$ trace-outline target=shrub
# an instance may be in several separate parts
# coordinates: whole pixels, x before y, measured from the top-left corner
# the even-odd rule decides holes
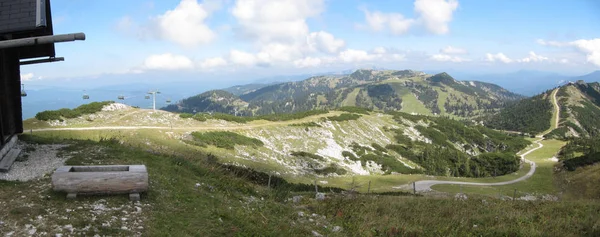
[[[179,117],[184,119],[191,118],[194,116],[193,114],[189,113],[183,113],[179,114]]]
[[[302,151],[295,151],[290,154],[291,155],[297,157],[306,157],[311,158],[315,160],[325,161],[325,157],[324,159],[322,156],[306,152]]]
[[[327,120],[334,121],[345,121],[356,120],[361,117],[361,115],[348,113],[344,113],[338,116],[335,116],[327,117]]]
[[[336,110],[352,113],[355,113],[368,115],[372,110],[367,108],[361,107],[349,106],[346,106],[338,108]]]
[[[341,168],[334,164],[330,164],[330,165],[324,168],[320,169],[316,169],[314,170],[316,174],[322,175],[326,175],[334,173],[339,175],[343,175],[347,173],[347,172],[345,169]]]
[[[240,145],[251,146],[255,147],[265,145],[262,141],[242,135],[236,133],[224,131],[219,131],[215,132],[207,132],[203,133],[197,132],[191,132],[195,142],[199,145],[205,144],[208,145],[212,145],[221,148],[230,149],[234,149],[235,145]]]
[[[91,114],[96,113],[101,111],[104,106],[115,102],[113,101],[106,101],[102,102],[94,102],[87,104],[82,105],[74,109],[63,108],[58,110],[48,110],[40,112],[36,114],[35,118],[42,121],[55,120],[62,120],[62,118],[76,118],[86,114]]]

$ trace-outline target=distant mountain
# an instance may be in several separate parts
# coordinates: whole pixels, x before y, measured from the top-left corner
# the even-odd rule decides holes
[[[286,113],[317,109],[328,109],[346,106],[356,106],[385,111],[399,111],[426,115],[439,114],[466,118],[497,110],[507,102],[524,98],[494,84],[474,81],[458,81],[448,74],[444,73],[429,75],[422,72],[409,70],[382,70],[360,69],[348,75],[328,75],[312,77],[302,81],[280,83],[262,87],[258,85],[249,85],[224,89],[230,94],[224,94],[218,91],[211,91],[186,99],[177,104],[165,108],[165,110],[179,112],[210,112],[217,108],[222,112],[232,114],[257,115],[277,113]],[[213,101],[221,106],[209,105],[206,101]],[[222,101],[231,102],[223,107]],[[210,93],[215,93],[221,97],[215,97]]]

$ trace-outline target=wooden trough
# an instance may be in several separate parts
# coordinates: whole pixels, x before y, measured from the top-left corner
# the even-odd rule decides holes
[[[129,194],[130,200],[135,201],[140,200],[140,193],[148,191],[148,174],[145,165],[108,165],[106,166],[62,166],[57,169],[52,176],[52,185],[54,191],[63,192],[67,192],[67,198],[72,199],[79,194]]]

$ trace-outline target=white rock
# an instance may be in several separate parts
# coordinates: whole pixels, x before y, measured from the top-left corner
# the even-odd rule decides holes
[[[299,203],[301,201],[302,197],[303,196],[293,196],[292,201],[293,199],[293,203]]]
[[[299,213],[298,211],[298,216],[303,217],[304,216],[304,212],[300,211]]]
[[[324,236],[322,235],[316,231],[313,230],[312,232],[313,236],[318,237]]]
[[[334,226],[332,230],[332,232],[340,232],[342,229],[342,227],[338,226]]]
[[[315,199],[318,200],[324,200],[325,198],[325,193],[316,193]]]

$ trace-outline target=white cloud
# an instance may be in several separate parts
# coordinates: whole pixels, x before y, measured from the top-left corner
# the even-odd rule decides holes
[[[567,59],[563,59],[559,60],[559,63],[566,64],[570,63],[569,62],[569,60]]]
[[[452,20],[453,12],[457,9],[458,5],[458,0],[415,0],[414,5],[414,9],[420,16],[419,20],[422,22],[429,31],[435,34],[444,34],[448,33],[449,29],[448,24]]]
[[[585,40],[582,39],[571,42],[570,41],[570,45],[572,45],[578,49],[580,51],[586,54],[586,58],[587,62],[589,62],[599,67],[600,67],[600,38],[595,38],[597,39]]]
[[[471,60],[463,58],[457,56],[453,56],[445,54],[435,54],[430,57],[431,60],[443,62],[466,62]]]
[[[214,6],[209,4],[207,5],[198,3],[197,0],[182,0],[175,9],[167,11],[164,14],[157,17],[156,22],[158,24],[159,34],[161,38],[162,38],[186,47],[192,47],[211,42],[216,38],[216,34],[206,25],[205,20],[210,15],[210,11],[214,10]],[[120,24],[129,24],[125,21]]]
[[[377,11],[371,12],[368,10],[364,10],[366,22],[371,29],[375,31],[381,31],[386,29],[390,30],[392,34],[396,35],[400,35],[406,33],[410,28],[415,21],[412,19],[405,19],[404,16],[398,13],[384,13]]]
[[[256,56],[250,53],[245,52],[237,50],[231,50],[229,56],[230,61],[235,64],[246,66],[252,66],[257,64],[258,62]]]
[[[542,39],[538,39],[536,42],[541,45],[559,47],[573,47],[582,53],[586,55],[586,61],[596,66],[600,67],[600,38],[590,39],[591,40],[582,39],[574,41],[568,42],[546,41]]]
[[[388,30],[394,35],[399,35],[407,33],[411,27],[418,24],[423,26],[430,32],[436,34],[445,34],[449,32],[449,28],[448,24],[451,22],[454,12],[458,7],[458,0],[414,0],[414,11],[418,17],[416,19],[406,18],[401,13],[385,13],[377,11],[362,10],[365,14],[365,20],[368,27],[374,31],[379,31]]]
[[[175,55],[168,53],[164,53],[166,54],[152,55],[146,58],[143,64],[142,68],[152,70],[171,70],[190,69],[194,67],[193,63],[190,59],[185,56],[179,55]]]
[[[377,47],[373,49],[373,53],[378,54],[384,54],[388,51],[383,47]]]
[[[546,41],[542,39],[537,39],[536,42],[541,45],[548,46],[552,46],[559,47],[568,46],[568,43],[563,43],[555,41]]]
[[[439,50],[440,53],[447,54],[468,54],[468,51],[465,49],[456,47],[448,46]]]
[[[348,49],[347,50],[340,52],[339,56],[337,57],[343,62],[350,63],[355,62],[359,62],[372,60],[377,56],[368,53],[368,52],[362,50]]]
[[[487,53],[486,56],[485,61],[494,62],[499,61],[505,63],[511,63],[513,60],[509,58],[505,55],[502,53],[493,54]]]
[[[536,54],[532,51],[530,51],[528,57],[526,57],[522,59],[516,60],[519,62],[529,63],[530,62],[537,62],[548,61],[549,59],[550,58],[539,55]]]
[[[209,69],[219,67],[226,66],[227,64],[226,60],[221,57],[214,57],[212,58],[208,58],[201,61],[199,65],[201,69]]]
[[[263,42],[293,42],[304,41],[309,32],[308,26],[306,23],[306,18],[315,17],[323,11],[324,7],[324,0],[237,0],[231,12],[233,16],[237,19],[240,26],[237,31],[243,36]]]
[[[307,38],[307,42],[309,47],[320,51],[325,53],[329,53],[333,54],[339,52],[345,45],[345,40],[337,39],[331,34],[327,32],[323,31],[317,32],[311,32]]]
[[[293,62],[295,66],[299,68],[314,67],[320,66],[323,62],[320,58],[308,57],[305,58],[296,60]]]
[[[29,81],[33,79],[34,78],[34,74],[32,73],[28,73],[24,74],[20,74],[21,81]]]

